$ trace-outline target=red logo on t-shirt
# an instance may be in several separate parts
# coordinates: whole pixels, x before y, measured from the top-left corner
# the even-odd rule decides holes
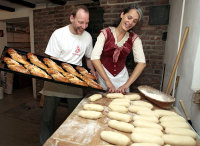
[[[80,47],[78,45],[77,48],[75,51],[77,53],[81,52],[80,51]]]
[[[72,54],[74,55],[80,55],[80,52],[81,50],[79,46],[78,45],[75,51],[76,52]]]

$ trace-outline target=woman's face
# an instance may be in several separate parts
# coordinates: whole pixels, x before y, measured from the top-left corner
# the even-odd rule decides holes
[[[126,31],[127,31],[134,27],[137,23],[139,19],[139,15],[135,9],[131,9],[128,13],[124,14],[124,12],[121,13],[121,19],[122,17],[120,24],[123,30],[124,29]]]

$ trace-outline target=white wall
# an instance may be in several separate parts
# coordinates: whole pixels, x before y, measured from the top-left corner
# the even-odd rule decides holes
[[[200,0],[186,0],[184,10],[183,20],[181,32],[181,37],[179,37],[179,31],[178,31],[181,26],[181,17],[179,17],[181,13],[181,7],[184,1],[185,0],[177,0],[175,1],[171,1],[170,18],[170,22],[168,30],[168,35],[166,44],[165,55],[166,70],[165,75],[164,86],[165,90],[168,82],[176,57],[178,49],[177,47],[179,43],[183,36],[186,26],[190,27],[189,28],[189,32],[182,52],[180,61],[178,65],[177,75],[180,76],[178,87],[175,96],[176,100],[175,104],[182,113],[184,113],[179,103],[180,98],[184,103],[186,108],[191,118],[191,120],[196,131],[200,134],[200,116],[199,111],[200,113],[199,105],[192,103],[192,97],[194,92],[192,89],[192,84],[198,83],[200,82],[199,78],[199,74],[193,73],[200,65],[198,61],[200,60],[198,55],[200,47],[199,43],[200,37],[200,26],[199,28],[200,20]]]

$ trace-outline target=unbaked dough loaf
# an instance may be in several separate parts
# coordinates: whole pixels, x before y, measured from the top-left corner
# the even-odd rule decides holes
[[[105,96],[108,98],[123,98],[125,96],[121,93],[109,93]]]
[[[157,128],[161,130],[163,129],[162,126],[156,123],[144,120],[135,120],[133,123],[134,126],[137,127],[150,128]]]
[[[152,104],[145,101],[144,101],[138,100],[140,101],[135,101],[134,100],[133,105],[142,106],[144,106],[151,109],[153,108],[153,105]]]
[[[113,101],[109,103],[111,104],[109,105],[120,105],[125,107],[129,107],[130,106],[130,102],[123,101],[119,102],[121,101]]]
[[[131,144],[131,146],[161,146],[159,144],[151,143],[135,143]]]
[[[158,123],[159,122],[158,117],[154,116],[150,116],[138,115],[134,115],[133,118],[134,122],[136,120],[143,120],[150,121],[156,123]]]
[[[196,138],[196,134],[193,130],[185,128],[166,128],[165,131],[166,134],[174,134],[178,135],[189,136],[193,138]]]
[[[139,111],[148,110],[148,111],[152,109],[150,109],[144,106],[131,105],[128,110],[131,112],[136,113]]]
[[[146,133],[158,136],[162,137],[163,135],[163,133],[160,129],[156,128],[145,128],[139,127],[135,127],[133,130],[133,132],[137,132]]]
[[[159,123],[165,128],[186,128],[190,129],[190,125],[187,123],[183,121],[167,121]]]
[[[115,105],[111,104],[108,106],[112,111],[122,113],[127,113],[128,112],[128,108],[125,107],[120,105]]]
[[[155,116],[159,118],[159,116],[156,112],[155,114],[155,111],[149,110],[150,111],[144,110],[142,111],[138,111],[137,113],[138,115],[149,116]]]
[[[138,143],[147,143],[145,142],[150,143],[155,143],[161,145],[165,144],[164,143],[163,139],[159,136],[156,136],[151,134],[139,132],[134,132],[131,134],[131,138],[133,142]]]
[[[159,109],[155,109],[157,110],[153,110],[160,116],[158,117],[169,116],[174,116],[178,115],[178,114],[172,111]]]
[[[176,116],[164,116],[160,118],[160,122],[171,121],[181,121],[185,122],[186,120],[182,117],[178,115],[174,115]]]
[[[132,93],[130,94],[124,95],[125,100],[126,99],[135,100],[140,100],[141,98],[140,94],[136,93]]]
[[[111,110],[108,114],[108,117],[111,119],[125,122],[129,122],[133,119],[132,118],[130,115],[116,112],[111,112]]]
[[[104,109],[105,108],[101,105],[97,104],[84,104],[83,107],[84,110],[89,110],[102,112]]]
[[[83,117],[81,118],[92,119],[97,119],[102,117],[102,113],[101,112],[93,111],[85,110],[81,110],[80,112],[79,110],[78,116]]]
[[[102,131],[100,135],[103,140],[109,143],[115,144],[116,145],[125,146],[129,144],[130,144],[130,138],[123,134],[117,132],[107,131]]]
[[[130,103],[130,99],[122,98],[117,98],[112,100],[114,103],[115,101],[118,102],[126,102]]]
[[[100,94],[94,94],[89,97],[88,98],[89,101],[93,101],[92,102],[102,98],[102,95]]]
[[[133,132],[131,131],[135,128],[134,127],[132,124],[124,122],[122,122],[115,120],[111,120],[108,122],[108,126],[114,129],[124,132]]]
[[[196,145],[196,142],[192,137],[188,136],[175,135],[171,134],[164,134],[163,137],[163,139],[166,144],[175,145],[188,146],[192,146]]]

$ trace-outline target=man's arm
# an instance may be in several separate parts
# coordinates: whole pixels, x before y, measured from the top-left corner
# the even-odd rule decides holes
[[[93,65],[91,59],[86,57],[86,63],[88,68],[93,75],[95,75],[96,78],[97,76],[97,74]]]

